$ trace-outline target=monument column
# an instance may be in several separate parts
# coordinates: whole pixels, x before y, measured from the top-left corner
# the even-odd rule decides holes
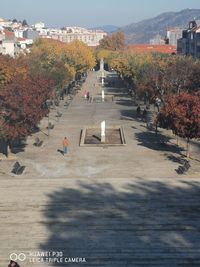
[[[104,60],[102,58],[100,61],[100,71],[104,71]]]

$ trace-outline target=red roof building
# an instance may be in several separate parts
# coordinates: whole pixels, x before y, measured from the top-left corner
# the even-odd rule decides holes
[[[170,54],[174,54],[178,51],[176,51],[176,46],[170,45],[159,45],[143,44],[133,44],[135,45],[130,45],[128,46],[128,50],[131,50],[137,53],[149,53],[149,52],[153,53],[157,52],[158,53]]]
[[[5,39],[9,40],[13,40],[15,37],[14,32],[9,31],[5,29],[3,29],[3,33],[5,37]]]

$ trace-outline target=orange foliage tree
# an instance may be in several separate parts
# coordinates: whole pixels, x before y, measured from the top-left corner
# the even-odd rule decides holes
[[[200,138],[200,94],[190,94],[186,92],[180,92],[182,93],[172,95],[167,98],[162,108],[158,117],[159,122],[161,127],[167,128],[172,130],[176,135],[187,139],[187,156],[189,156],[189,143],[191,139],[196,138]]]
[[[126,46],[125,41],[125,37],[124,33],[120,32],[117,32],[110,35],[104,37],[100,42],[99,48],[113,51],[122,50],[124,50]]]

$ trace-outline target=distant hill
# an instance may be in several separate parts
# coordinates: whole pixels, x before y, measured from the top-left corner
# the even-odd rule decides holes
[[[92,28],[94,30],[102,30],[108,33],[110,33],[118,31],[119,27],[112,25],[105,25],[101,26]]]
[[[194,17],[196,20],[200,20],[200,9],[186,9],[179,12],[170,12],[164,13],[160,15],[150,19],[143,20],[139,22],[135,23],[133,23],[124,27],[122,27],[118,30],[125,33],[127,42],[129,44],[145,43],[149,43],[149,40],[155,36],[157,34],[159,34],[165,37],[167,28],[173,27],[176,26],[183,28],[187,27],[188,24],[190,20],[194,20]]]

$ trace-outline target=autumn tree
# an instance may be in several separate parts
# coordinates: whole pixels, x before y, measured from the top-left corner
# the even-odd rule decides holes
[[[12,57],[6,55],[6,56],[1,55],[0,58],[0,88],[5,85],[11,82],[13,78],[19,75],[21,75],[24,77],[29,73],[28,68],[27,61],[23,55],[20,55],[20,56],[16,58],[12,58]]]
[[[14,63],[14,59],[9,56],[6,56],[0,55],[0,87],[1,87],[10,82],[12,79],[15,73]]]
[[[97,49],[96,52],[96,56],[97,60],[105,59],[104,60],[104,61],[108,61],[106,60],[110,57],[111,51],[110,50],[102,49]]]
[[[64,56],[66,61],[69,65],[74,67],[76,72],[83,73],[85,73],[96,65],[96,62],[95,57],[92,51],[87,45],[80,41],[76,40],[66,45],[65,44],[64,52]]]
[[[182,90],[184,90],[188,88],[189,84],[189,79],[191,78],[193,69],[193,64],[194,66],[195,60],[191,57],[175,56],[169,56],[167,60],[167,66],[165,70],[165,75],[164,79],[165,89],[166,93],[178,93]]]
[[[187,156],[189,156],[189,144],[190,140],[196,138],[200,138],[200,94],[190,94],[186,92],[180,92],[182,93],[172,95],[167,98],[160,112],[158,119],[161,126],[172,130],[174,134],[187,140]]]
[[[124,50],[126,46],[125,41],[125,37],[124,33],[120,32],[119,32],[109,35],[105,36],[100,42],[99,48],[113,51],[122,50]]]
[[[191,91],[189,92],[199,91],[200,89],[200,60],[198,59],[194,60],[193,58],[193,63],[191,67],[189,74],[190,72],[190,74],[188,78],[187,84],[187,88]]]
[[[32,76],[36,76],[40,74],[49,79],[53,80],[56,87],[58,91],[61,88],[69,81],[74,78],[74,69],[72,68],[62,60],[61,47],[61,43],[55,41],[51,41],[47,42],[47,40],[43,40],[39,39],[34,45],[32,49],[30,54],[28,55],[27,59],[29,63],[30,72]]]
[[[52,82],[48,81],[41,76],[38,76],[36,80],[29,76],[25,78],[21,75],[18,75],[9,83],[3,87],[0,91],[0,136],[9,144],[13,140],[17,138],[21,138],[25,137],[31,133],[34,128],[39,122],[48,112],[46,105],[46,100],[50,98],[52,94],[53,85]]]
[[[62,89],[64,85],[65,85],[74,79],[77,73],[82,73],[86,72],[96,64],[94,55],[93,54],[89,47],[87,47],[84,43],[77,41],[73,42],[69,44],[65,44],[58,41],[51,40],[45,39],[38,39],[35,43],[29,56],[29,60],[30,70],[33,75],[37,75],[41,73],[46,77],[53,80],[57,89],[58,90]]]
[[[53,96],[56,96],[55,89],[58,91],[77,77],[77,73],[81,75],[96,65],[96,63],[94,55],[91,49],[82,42],[76,41],[69,44],[65,44],[58,41],[43,39],[37,39],[29,53],[12,58],[7,56],[0,56],[0,137],[10,142],[16,138],[19,138],[27,136],[42,118],[47,114],[48,110],[45,104],[47,99]]]
[[[189,90],[191,92],[198,90],[200,87],[200,61],[191,57],[185,57],[181,56],[169,55],[158,53],[136,53],[131,50],[127,50],[123,51],[118,51],[118,53],[113,53],[112,58],[108,60],[109,65],[118,72],[118,73],[129,85],[139,96],[143,96],[145,92],[148,93],[150,99],[154,99],[158,96],[164,101],[165,97],[171,94]]]

